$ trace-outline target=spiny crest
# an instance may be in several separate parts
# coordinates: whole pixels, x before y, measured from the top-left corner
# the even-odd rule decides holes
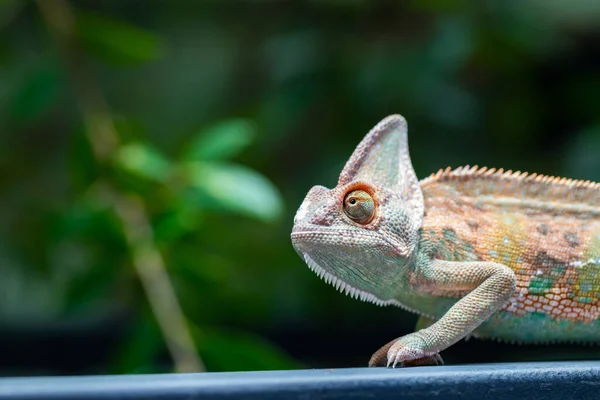
[[[426,196],[444,183],[464,195],[479,196],[488,196],[524,197],[546,201],[559,200],[564,203],[569,202],[587,204],[593,206],[600,206],[600,184],[595,182],[571,179],[524,172],[499,169],[474,166],[463,166],[453,170],[449,167],[439,171],[420,181],[421,188]]]
[[[337,291],[343,292],[353,298],[357,298],[363,301],[371,302],[378,305],[383,306],[396,302],[393,300],[385,302],[385,301],[379,299],[371,294],[352,287],[348,284],[335,276],[328,272],[314,261],[308,254],[304,254],[304,260],[312,271],[316,273],[318,277],[322,279],[327,283],[335,287]]]

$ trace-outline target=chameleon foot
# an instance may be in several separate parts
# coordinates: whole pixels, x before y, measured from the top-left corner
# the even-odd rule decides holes
[[[433,354],[424,350],[426,345],[422,338],[416,333],[410,334],[400,338],[393,344],[390,347],[387,354],[387,366],[395,368],[398,363],[402,365],[407,361],[409,361],[426,358],[432,356]]]
[[[422,342],[419,337],[410,338],[411,334],[399,339],[394,339],[382,347],[374,353],[369,361],[368,366],[373,367],[390,366],[391,363],[394,368],[398,365],[402,367],[423,366],[435,366],[444,364],[442,357],[437,353],[425,355],[424,351],[415,349],[415,340]],[[412,358],[416,354],[424,354],[416,358]],[[411,358],[406,358],[409,354]]]

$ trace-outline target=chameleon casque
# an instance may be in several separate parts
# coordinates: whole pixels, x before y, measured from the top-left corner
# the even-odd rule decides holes
[[[419,181],[411,164],[408,148],[406,120],[398,114],[384,119],[367,134],[346,164],[334,189],[316,186],[309,191],[296,214],[291,239],[296,251],[319,277],[353,297],[380,305],[395,305],[420,315],[420,330],[391,341],[372,356],[369,366],[424,365],[441,364],[440,352],[468,335],[520,343],[579,342],[600,342],[600,185],[592,182],[476,167],[447,168]]]

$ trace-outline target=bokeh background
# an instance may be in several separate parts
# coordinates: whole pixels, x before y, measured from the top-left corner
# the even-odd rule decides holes
[[[387,114],[402,113],[408,120],[412,160],[420,178],[447,166],[482,165],[600,181],[600,1],[499,1],[423,0],[375,2],[366,0],[282,1],[0,0],[0,375],[129,373],[207,370],[212,371],[363,366],[373,351],[391,339],[412,330],[416,318],[400,310],[364,304],[341,295],[311,273],[291,247],[289,236],[295,211],[312,184],[334,185],[345,161],[365,133]],[[547,351],[472,340],[443,353],[449,363],[590,357],[591,350],[567,346]]]

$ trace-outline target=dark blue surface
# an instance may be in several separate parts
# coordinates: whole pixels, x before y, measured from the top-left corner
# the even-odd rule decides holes
[[[343,369],[192,374],[26,378],[0,378],[0,399],[188,399],[428,399],[569,399],[600,399],[600,362],[530,363],[488,364],[436,367],[424,367],[404,369],[367,368]]]

